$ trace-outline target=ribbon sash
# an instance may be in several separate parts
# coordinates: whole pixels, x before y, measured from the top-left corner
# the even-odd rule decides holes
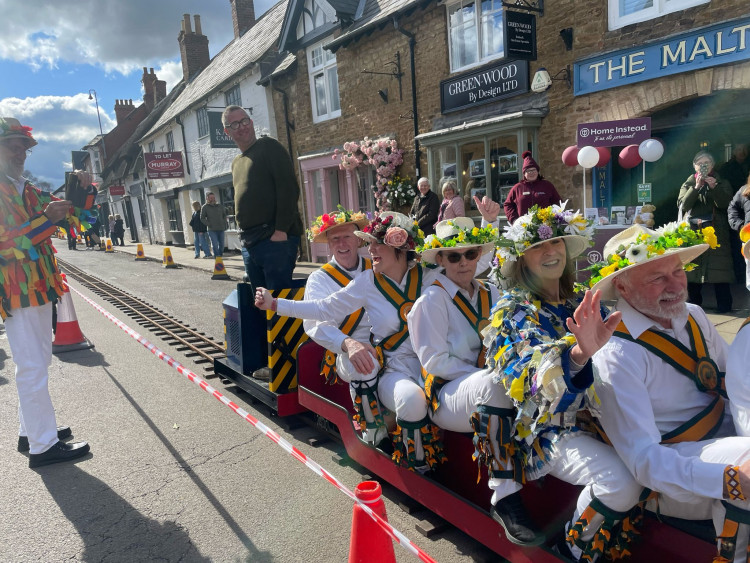
[[[374,279],[376,287],[380,292],[399,313],[399,330],[382,341],[378,344],[388,351],[397,349],[406,339],[408,335],[407,316],[414,303],[421,293],[422,281],[422,268],[419,264],[409,270],[405,287],[403,292],[392,280],[381,274],[375,274]]]

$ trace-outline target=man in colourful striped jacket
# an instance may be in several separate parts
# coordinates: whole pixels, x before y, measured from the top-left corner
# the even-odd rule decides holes
[[[60,441],[71,435],[70,427],[57,427],[48,387],[48,371],[52,356],[52,302],[63,294],[63,281],[56,265],[50,235],[58,230],[56,224],[63,220],[78,227],[80,222],[71,201],[59,200],[40,190],[22,177],[26,158],[30,149],[37,144],[31,133],[31,128],[23,126],[14,118],[0,117],[0,262],[0,315],[3,319],[13,361],[16,365],[15,376],[19,402],[19,430],[18,451],[29,451],[29,467],[33,468],[76,458],[87,454],[90,446],[85,442],[67,443]],[[87,186],[80,203],[83,209],[93,206],[96,191],[87,172],[77,172],[80,185]]]

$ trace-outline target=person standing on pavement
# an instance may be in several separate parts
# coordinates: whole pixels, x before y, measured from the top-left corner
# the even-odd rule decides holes
[[[194,233],[195,259],[199,259],[201,248],[204,252],[204,258],[213,258],[209,244],[206,225],[200,220],[201,210],[201,204],[197,201],[193,201],[192,206],[194,211],[189,224]]]
[[[55,261],[50,236],[57,231],[56,223],[67,219],[69,224],[79,225],[78,219],[72,213],[72,201],[60,200],[40,190],[22,177],[28,150],[37,144],[29,127],[23,126],[15,118],[3,117],[0,121],[0,213],[3,218],[0,236],[0,314],[3,319],[13,361],[16,365],[15,377],[19,403],[19,427],[18,452],[29,452],[29,467],[33,468],[78,458],[88,453],[90,448],[86,442],[67,443],[60,441],[72,435],[70,427],[58,427],[48,387],[48,371],[52,358],[52,302],[64,294],[64,284]],[[91,184],[91,175],[83,171],[76,171],[77,178],[85,191],[83,208],[89,209],[93,206],[96,190]]]
[[[226,218],[226,211],[223,205],[217,203],[215,195],[212,191],[206,194],[207,201],[201,209],[200,216],[200,220],[206,225],[209,239],[213,248],[214,256],[223,256],[223,252],[225,243],[225,232],[227,223]]]
[[[243,259],[247,276],[253,287],[285,288],[290,286],[303,227],[298,207],[300,191],[290,155],[277,140],[266,136],[257,138],[252,120],[241,106],[231,105],[224,110],[222,121],[226,132],[234,141],[241,152],[232,162],[232,173],[235,196],[236,219],[241,231]]]
[[[522,170],[523,180],[512,187],[503,205],[508,224],[513,224],[517,218],[525,214],[535,205],[543,208],[561,203],[562,199],[552,183],[544,179],[540,172],[540,167],[533,158],[530,151],[525,151],[522,155],[523,161]]]
[[[418,181],[417,186],[420,194],[414,200],[410,213],[413,218],[417,221],[419,227],[425,235],[435,234],[435,226],[440,208],[440,202],[436,193],[431,191],[429,180],[425,177],[421,177]]]
[[[125,231],[124,222],[120,214],[115,214],[114,219],[114,227],[112,232],[114,240],[114,244],[117,245],[119,240],[119,246],[124,246],[124,235]]]

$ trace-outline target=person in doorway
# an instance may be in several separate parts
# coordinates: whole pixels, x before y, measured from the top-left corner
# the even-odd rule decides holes
[[[464,201],[457,192],[456,182],[453,178],[448,178],[442,182],[441,189],[443,200],[440,205],[437,220],[439,222],[457,217],[461,217],[465,216]]]
[[[189,224],[193,231],[194,239],[195,259],[199,259],[201,248],[204,253],[204,258],[213,258],[211,253],[210,244],[208,240],[207,229],[206,225],[200,220],[201,210],[201,204],[197,201],[192,201],[193,213]]]
[[[714,169],[715,163],[713,156],[708,151],[699,151],[693,158],[694,171],[681,186],[677,202],[681,215],[687,216],[691,227],[698,229],[709,228],[713,230],[718,240],[718,247],[710,250],[696,260],[697,268],[687,273],[689,298],[687,302],[701,306],[703,301],[702,288],[705,283],[714,284],[717,312],[726,313],[732,310],[732,300],[730,284],[735,282],[733,259],[731,254],[730,229],[727,210],[733,195],[732,189],[728,182],[719,176]]]
[[[234,141],[241,152],[232,162],[232,175],[235,192],[235,209],[243,245],[242,252],[246,273],[253,287],[269,287],[273,289],[282,289],[290,286],[303,228],[299,207],[300,192],[290,155],[277,140],[267,136],[257,138],[253,122],[243,107],[232,105],[226,108],[222,116],[225,131]]]
[[[114,233],[113,233],[115,225],[115,219],[114,215],[109,215],[108,218],[108,227],[107,236],[110,237],[114,237]]]
[[[124,246],[124,237],[125,231],[124,222],[120,214],[115,214],[114,218],[113,239],[114,239],[113,244],[118,245],[119,240],[119,246]]]
[[[722,178],[725,178],[730,184],[735,192],[741,188],[746,182],[747,177],[750,172],[750,153],[746,144],[737,144],[734,149],[731,158],[719,168],[719,172]]]
[[[201,222],[206,226],[208,237],[210,240],[214,256],[223,256],[223,252],[225,245],[225,232],[227,225],[227,220],[226,211],[223,205],[219,204],[216,200],[216,195],[212,192],[207,192],[206,197],[206,202],[201,209],[200,216]]]
[[[611,339],[593,357],[598,376],[594,386],[602,405],[598,417],[606,435],[629,470],[639,483],[659,496],[645,504],[647,509],[662,515],[694,520],[712,520],[716,531],[718,551],[715,561],[746,563],[750,525],[750,438],[738,437],[727,404],[732,405],[733,395],[728,378],[725,393],[722,380],[727,369],[727,344],[699,306],[686,303],[688,292],[685,270],[702,253],[717,245],[716,235],[709,229],[691,230],[686,222],[668,224],[654,231],[637,224],[614,236],[603,248],[604,261],[594,266],[594,290],[600,290],[605,299],[617,299],[616,308],[622,319]]]
[[[73,435],[68,426],[58,427],[48,387],[49,367],[52,361],[52,302],[61,297],[66,289],[56,263],[50,236],[58,230],[56,223],[63,221],[71,225],[81,225],[76,215],[93,206],[96,193],[88,173],[76,170],[79,184],[83,187],[82,208],[74,208],[71,201],[60,200],[40,190],[22,176],[28,151],[37,144],[29,127],[21,125],[17,119],[3,116],[0,120],[0,213],[3,218],[0,234],[0,316],[3,320],[13,362],[16,366],[15,376],[19,405],[19,425],[18,452],[29,452],[29,467],[33,468],[79,458],[90,452],[87,442],[67,443],[61,441]]]
[[[505,214],[509,224],[514,223],[517,218],[525,214],[536,204],[541,208],[561,203],[561,198],[554,185],[541,175],[539,166],[533,158],[530,151],[526,151],[522,154],[523,162],[522,170],[523,180],[512,187],[504,203]]]
[[[439,213],[440,203],[437,195],[431,189],[429,181],[426,177],[421,177],[418,181],[417,185],[419,192],[412,205],[410,214],[417,222],[419,227],[426,236],[435,233],[435,224]]]

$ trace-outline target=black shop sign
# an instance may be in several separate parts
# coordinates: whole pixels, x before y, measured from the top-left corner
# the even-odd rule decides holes
[[[529,73],[527,61],[513,61],[482,68],[441,82],[441,113],[446,113],[491,102],[529,92]]]
[[[506,10],[504,14],[505,28],[505,56],[511,59],[518,59],[534,61],[537,59],[536,28],[536,18],[534,14]]]
[[[218,112],[208,111],[210,138],[210,144],[211,148],[228,148],[235,149],[237,146],[230,136],[224,131],[224,127],[222,123],[222,112]]]

